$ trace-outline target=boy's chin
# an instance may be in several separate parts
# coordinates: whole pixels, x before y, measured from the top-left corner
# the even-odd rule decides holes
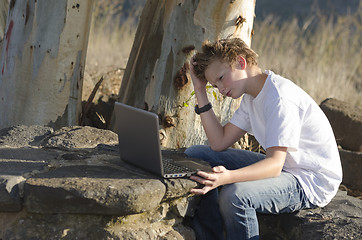
[[[242,94],[243,95],[237,95],[236,96],[234,95],[229,96],[233,99],[238,99],[242,97],[244,95]]]

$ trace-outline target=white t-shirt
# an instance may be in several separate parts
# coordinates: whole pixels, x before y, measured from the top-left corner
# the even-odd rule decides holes
[[[262,89],[256,98],[244,93],[240,106],[235,113],[229,122],[253,135],[264,149],[275,146],[288,147],[287,154],[283,170],[293,174],[299,181],[311,203],[321,207],[327,205],[335,195],[342,180],[342,171],[339,154],[334,135],[330,123],[322,111],[312,98],[305,92],[291,81],[273,73],[272,71],[265,71],[268,76]]]

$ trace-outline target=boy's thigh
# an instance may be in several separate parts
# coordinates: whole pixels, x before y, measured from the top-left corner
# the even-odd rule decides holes
[[[220,152],[214,151],[208,146],[202,145],[196,145],[186,149],[185,153],[190,157],[200,158],[209,163],[212,167],[221,165],[230,170],[241,168],[252,164],[261,160],[265,158],[266,155],[250,151],[230,148]]]
[[[280,176],[273,178],[269,178],[255,181],[241,182],[224,186],[221,191],[219,200],[219,204],[231,204],[241,208],[253,208],[260,213],[270,213],[274,214],[292,212],[305,208],[312,207],[297,179],[291,174],[283,171]]]

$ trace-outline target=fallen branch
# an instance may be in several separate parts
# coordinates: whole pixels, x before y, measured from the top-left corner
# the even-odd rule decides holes
[[[99,88],[104,79],[103,75],[98,82],[97,82],[90,95],[87,101],[82,110],[82,112],[80,118],[79,124],[82,126],[86,125],[85,124],[85,122],[86,116],[90,108],[91,104],[92,103],[97,91],[98,91]]]

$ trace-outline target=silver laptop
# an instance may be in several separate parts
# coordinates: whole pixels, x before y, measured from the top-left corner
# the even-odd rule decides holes
[[[159,122],[157,114],[136,108],[119,102],[115,102],[114,111],[116,119],[115,131],[118,135],[120,156],[122,160],[165,178],[177,178],[190,176],[200,170],[207,171],[211,171],[210,167],[204,164],[180,154],[173,154],[169,156],[162,156],[159,135]]]

